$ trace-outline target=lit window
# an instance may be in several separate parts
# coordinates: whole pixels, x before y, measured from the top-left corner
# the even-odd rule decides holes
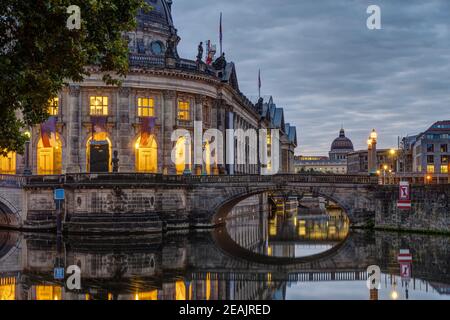
[[[154,117],[155,115],[155,100],[152,98],[138,98],[138,116],[141,117]]]
[[[427,165],[427,173],[434,173],[435,171],[435,166],[433,165]]]
[[[178,104],[178,119],[180,120],[189,121],[190,119],[190,103],[187,101],[179,101]]]
[[[59,97],[58,99],[57,97],[50,100],[48,106],[48,113],[52,116],[57,116],[59,113]]]
[[[445,174],[449,173],[449,169],[448,165],[441,165],[441,173],[445,173]]]
[[[107,116],[108,114],[108,97],[102,96],[91,96],[90,99],[90,115],[95,116]]]
[[[0,174],[16,174],[16,153],[12,152],[10,152],[5,156],[0,155]]]

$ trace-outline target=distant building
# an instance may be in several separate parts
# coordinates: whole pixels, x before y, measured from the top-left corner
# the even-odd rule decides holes
[[[345,162],[347,159],[347,155],[352,152],[354,151],[354,149],[353,144],[351,140],[345,136],[345,132],[343,128],[340,131],[339,137],[336,138],[333,142],[331,146],[331,149],[329,153],[329,159],[332,161],[341,162]]]
[[[300,173],[313,172],[322,173],[345,174],[347,171],[347,165],[345,161],[333,161],[326,157],[298,156],[295,160],[295,167],[296,173]]]
[[[446,121],[439,121],[435,123],[426,131],[418,135],[415,141],[412,145],[412,169],[414,173],[433,174],[449,174],[449,160],[450,154],[449,150],[450,140],[450,120]]]
[[[403,173],[409,173],[413,172],[413,146],[416,141],[418,136],[416,135],[412,135],[414,136],[408,136],[403,138],[400,143],[400,146],[398,162],[398,172]]]
[[[354,151],[353,142],[345,136],[345,131],[342,127],[340,131],[339,136],[332,142],[328,157],[322,156],[300,156],[295,158],[295,170],[297,173],[306,172],[331,173],[336,174],[347,174],[347,155]]]
[[[368,158],[368,150],[360,150],[348,154],[347,159],[347,173],[352,174],[361,174],[368,175],[368,167],[369,163]],[[377,167],[379,171],[383,171],[386,165],[388,171],[396,172],[396,156],[391,154],[391,149],[377,149]]]

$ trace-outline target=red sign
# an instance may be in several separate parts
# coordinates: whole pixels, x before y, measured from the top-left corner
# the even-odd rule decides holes
[[[409,182],[402,181],[401,183],[400,181],[399,192],[399,200],[397,204],[397,208],[407,210],[411,209],[411,205],[410,188]]]
[[[398,261],[400,265],[400,275],[403,281],[404,280],[409,280],[411,279],[412,269],[412,255],[408,249],[403,250],[402,248],[397,258]]]
[[[406,280],[411,279],[411,264],[409,263],[401,263],[400,266],[400,275],[402,279],[402,280]]]
[[[399,263],[412,263],[412,255],[408,249],[400,250],[400,253],[397,258]]]

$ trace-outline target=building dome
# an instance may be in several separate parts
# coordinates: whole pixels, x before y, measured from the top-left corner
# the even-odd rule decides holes
[[[142,9],[137,15],[137,30],[133,32],[128,33],[130,56],[130,65],[134,67],[145,67],[149,66],[162,65],[164,56],[168,55],[174,58],[178,58],[177,46],[180,39],[177,34],[177,31],[173,23],[171,11],[172,0],[145,0],[147,4],[151,6],[152,10],[146,12]]]
[[[333,142],[331,146],[331,151],[337,151],[341,150],[352,151],[354,150],[353,144],[351,140],[345,136],[345,132],[344,129],[341,129],[339,136]]]
[[[138,27],[140,29],[144,29],[154,27],[155,25],[159,25],[166,28],[174,27],[171,12],[172,0],[144,0],[154,9],[146,13],[142,11],[137,15]]]

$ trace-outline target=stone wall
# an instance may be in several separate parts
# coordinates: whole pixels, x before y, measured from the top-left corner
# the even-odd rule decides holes
[[[443,232],[450,233],[450,185],[426,185],[424,186],[412,186],[411,190],[412,206],[411,210],[401,210],[397,208],[397,204],[399,193],[397,186],[384,186],[380,188],[375,200],[376,206],[375,227],[380,228],[421,231],[426,232]]]

